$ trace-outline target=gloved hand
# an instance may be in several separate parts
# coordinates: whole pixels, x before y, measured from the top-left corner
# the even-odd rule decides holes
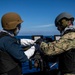
[[[39,38],[41,39],[37,39],[35,43],[40,45],[41,43],[42,41],[43,43],[43,39]]]
[[[30,39],[20,39],[21,46],[24,46],[33,45],[35,41]]]
[[[30,57],[32,57],[34,55],[35,51],[35,46],[32,46],[31,48],[24,52],[28,59],[30,59]]]

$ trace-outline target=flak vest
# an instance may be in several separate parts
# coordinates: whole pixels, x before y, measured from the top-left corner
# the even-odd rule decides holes
[[[71,73],[75,74],[75,49],[71,49],[71,50],[65,52],[59,55],[59,70],[63,73]],[[75,32],[74,28],[73,30],[71,29],[72,30],[68,30],[63,33],[65,34],[71,32]]]
[[[1,50],[0,51],[0,74],[5,73],[15,68],[18,64],[16,60],[8,53]],[[7,34],[8,33],[2,32],[0,34],[0,38],[4,37],[5,36],[11,36]]]

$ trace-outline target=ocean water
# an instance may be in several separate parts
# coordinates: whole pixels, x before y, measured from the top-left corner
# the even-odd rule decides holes
[[[32,36],[16,36],[16,37],[21,39],[24,38],[28,39],[32,39]]]
[[[33,39],[33,36],[41,36],[43,35],[34,35],[30,36],[15,36],[20,39],[24,38],[29,39]],[[52,38],[50,39],[54,40],[54,36],[43,36],[44,39],[45,38]]]

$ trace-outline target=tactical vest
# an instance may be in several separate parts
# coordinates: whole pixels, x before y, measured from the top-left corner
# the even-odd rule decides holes
[[[75,49],[72,49],[59,55],[59,70],[63,73],[74,73],[75,75]],[[75,32],[74,28],[73,30],[69,30],[64,33],[65,34],[71,32]]]
[[[8,53],[1,50],[0,51],[0,74],[3,73],[7,72],[15,68],[18,64],[16,60]],[[3,32],[0,33],[0,38],[4,37],[5,36],[9,36],[7,33]]]

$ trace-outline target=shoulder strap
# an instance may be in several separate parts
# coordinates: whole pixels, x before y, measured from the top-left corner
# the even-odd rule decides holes
[[[9,35],[5,32],[0,32],[0,38],[5,37],[3,36]]]

